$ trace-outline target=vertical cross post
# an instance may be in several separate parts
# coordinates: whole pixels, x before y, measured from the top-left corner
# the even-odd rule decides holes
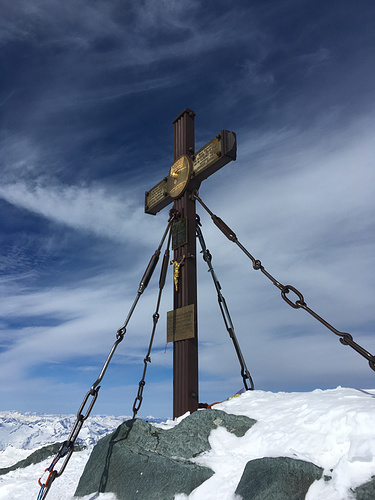
[[[196,213],[195,200],[190,199],[190,194],[187,190],[182,197],[174,201],[174,209],[180,213],[182,218],[187,218],[187,243],[174,250],[174,260],[180,262],[186,256],[180,270],[180,276],[178,289],[174,291],[174,309],[194,304],[194,325],[195,337],[188,339],[175,341],[173,347],[173,414],[174,418],[182,415],[188,411],[193,412],[198,409],[198,343],[197,320],[197,283],[196,260]],[[194,136],[194,112],[187,108],[173,120],[174,129],[174,160],[184,154],[190,156],[194,154],[195,143]]]

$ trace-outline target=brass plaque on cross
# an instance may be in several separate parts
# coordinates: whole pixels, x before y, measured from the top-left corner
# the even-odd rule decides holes
[[[149,191],[145,193],[145,212],[153,214],[155,209],[158,211],[167,206],[170,202],[168,195],[167,188],[167,178],[165,178],[155,186]]]
[[[202,148],[194,155],[193,170],[194,174],[197,175],[217,161],[222,155],[222,150],[221,139],[220,134],[217,136]]]
[[[171,342],[193,338],[195,337],[194,305],[192,304],[187,306],[172,310],[167,312],[167,342]]]

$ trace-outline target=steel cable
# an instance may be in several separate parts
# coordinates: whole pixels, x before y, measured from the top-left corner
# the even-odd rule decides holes
[[[239,241],[236,235],[227,224],[210,210],[200,198],[195,190],[191,195],[192,198],[198,201],[211,217],[214,223],[227,238],[238,246],[242,251],[252,262],[254,270],[260,270],[281,292],[281,296],[286,303],[295,309],[303,309],[313,317],[336,335],[340,337],[340,342],[344,345],[348,345],[351,347],[368,361],[371,369],[375,371],[375,356],[370,353],[357,343],[353,339],[352,335],[348,333],[339,331],[310,308],[307,305],[301,292],[291,285],[283,285],[270,274],[263,266],[260,260],[256,259]],[[296,295],[297,300],[293,301],[286,295],[291,291]]]

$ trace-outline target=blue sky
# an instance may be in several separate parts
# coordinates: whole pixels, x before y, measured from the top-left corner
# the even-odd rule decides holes
[[[0,1],[0,240],[0,316],[1,410],[75,413],[91,384],[95,381],[133,301],[143,272],[165,229],[168,209],[154,216],[144,214],[144,193],[166,175],[173,161],[173,119],[187,106],[195,111],[196,150],[214,137],[223,128],[237,133],[238,158],[201,184],[200,197],[233,228],[239,239],[280,283],[293,285],[303,292],[307,305],[340,330],[347,331],[366,349],[375,354],[375,230],[374,128],[375,108],[375,5],[372,0],[312,1],[157,1],[63,1],[8,2]],[[374,388],[375,375],[365,360],[302,310],[294,310],[281,299],[279,291],[214,227],[203,210],[198,208],[205,237],[247,364],[258,390],[299,391],[340,386]],[[200,401],[221,401],[242,387],[237,359],[221,318],[209,274],[202,260],[198,266],[199,306]],[[104,379],[94,412],[129,415],[135,398],[152,327],[158,280],[158,270],[139,304]],[[172,274],[170,270],[140,414],[168,418],[172,413],[172,345],[166,346],[165,313],[172,308]]]

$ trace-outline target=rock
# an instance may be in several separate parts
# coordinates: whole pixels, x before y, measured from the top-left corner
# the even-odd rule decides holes
[[[218,427],[224,427],[230,432],[234,434],[238,437],[242,437],[256,422],[256,421],[245,416],[238,416],[226,413],[220,410],[207,409],[195,412],[183,420],[175,427],[161,434],[158,452],[170,456],[177,456],[185,458],[192,458],[203,452],[211,449],[208,439],[211,431]]]
[[[282,457],[274,458],[268,457],[249,461],[247,464],[236,490],[236,494],[241,496],[243,500],[304,500],[308,490],[311,484],[322,477],[323,469],[311,463],[286,457]]]
[[[368,482],[356,488],[354,492],[356,500],[374,500],[375,498],[375,476],[373,476],[371,480]]]
[[[75,496],[82,496],[99,492],[111,492],[116,494],[119,500],[125,499],[172,500],[177,493],[188,494],[213,475],[213,470],[189,462],[190,458],[210,449],[208,438],[212,429],[222,426],[240,437],[256,422],[248,417],[231,415],[219,410],[210,410],[196,411],[172,429],[164,430],[139,419],[127,421],[120,425],[115,432],[101,439],[94,448],[78,485]]]

